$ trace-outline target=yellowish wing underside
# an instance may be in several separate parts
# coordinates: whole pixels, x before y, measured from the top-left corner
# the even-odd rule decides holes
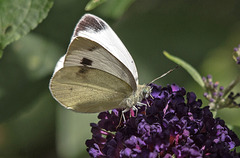
[[[61,104],[65,107],[73,110],[79,112],[88,112],[90,113],[95,112],[99,112],[108,110],[116,108],[120,108],[119,104],[120,104],[122,100],[130,96],[132,92],[132,89],[127,83],[111,74],[94,68],[90,68],[85,66],[71,66],[69,67],[65,67],[56,72],[52,79],[50,85],[51,92],[54,98]]]

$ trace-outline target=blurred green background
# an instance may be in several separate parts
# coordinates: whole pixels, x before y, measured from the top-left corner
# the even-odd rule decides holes
[[[5,50],[0,62],[0,158],[67,158],[88,157],[85,145],[85,140],[91,138],[89,122],[97,122],[97,114],[84,114],[72,112],[61,107],[52,97],[48,88],[49,81],[57,61],[66,51],[74,28],[80,17],[86,12],[84,9],[88,0],[56,0],[47,17],[31,32],[19,40],[9,45]],[[104,19],[113,29],[124,43],[135,60],[139,72],[140,84],[147,83],[175,66],[172,62],[165,58],[162,53],[164,49],[172,54],[181,58],[193,65],[202,75],[212,74],[215,81],[219,81],[221,85],[226,86],[239,74],[239,70],[232,58],[233,48],[240,44],[240,0],[221,1],[215,0],[210,1],[170,0],[138,0],[124,1],[109,0],[90,12]],[[190,76],[186,71],[180,68],[155,83],[165,85],[175,83],[186,88],[187,91],[194,91],[200,99],[204,101],[202,89]],[[227,109],[219,111],[218,115],[240,136],[240,109]],[[239,92],[240,85],[234,89]]]

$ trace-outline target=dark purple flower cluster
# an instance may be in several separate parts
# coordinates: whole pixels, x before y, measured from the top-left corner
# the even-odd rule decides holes
[[[208,106],[201,108],[202,103],[201,100],[196,100],[196,95],[192,92],[186,93],[185,89],[173,84],[166,87],[163,87],[151,84],[152,89],[151,96],[141,102],[148,105],[148,107],[142,106],[138,107],[139,109],[135,117],[130,117],[130,112],[126,113],[126,122],[120,121],[122,112],[120,109],[115,109],[110,112],[101,112],[98,117],[100,120],[98,124],[92,123],[92,139],[86,141],[87,149],[91,157],[99,158],[112,157],[116,158],[121,157],[125,158],[130,157],[135,158],[139,157],[146,158],[144,157],[154,158],[159,157],[168,158],[172,157],[181,158],[190,157],[194,158],[205,157],[240,157],[240,154],[230,150],[240,145],[240,141],[234,132],[228,129],[223,120],[213,118]]]

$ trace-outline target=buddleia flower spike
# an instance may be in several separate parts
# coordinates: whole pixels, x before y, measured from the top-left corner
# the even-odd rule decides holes
[[[92,138],[86,141],[87,149],[90,156],[95,158],[112,157],[122,157],[127,158],[148,157],[152,158],[163,157],[167,158],[174,157],[236,157],[240,157],[240,156],[234,149],[240,145],[240,139],[225,125],[224,121],[219,118],[215,119],[210,111],[208,106],[202,107],[202,101],[196,97],[195,93],[191,92],[187,92],[184,88],[173,84],[163,87],[154,84],[150,84],[152,97],[148,97],[147,100],[150,106],[137,106],[138,112],[135,117],[126,116],[126,121],[121,123],[118,127],[122,111],[121,109],[116,109],[109,111],[101,112],[97,117],[101,120],[96,124],[91,122],[92,132]],[[146,99],[143,99],[141,103],[146,104]]]

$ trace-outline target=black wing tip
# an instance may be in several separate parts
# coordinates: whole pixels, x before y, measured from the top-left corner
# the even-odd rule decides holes
[[[99,32],[106,29],[107,25],[102,19],[92,14],[87,13],[85,14],[84,14],[77,24],[74,31],[74,36],[77,36],[78,32],[81,31],[88,31]]]

